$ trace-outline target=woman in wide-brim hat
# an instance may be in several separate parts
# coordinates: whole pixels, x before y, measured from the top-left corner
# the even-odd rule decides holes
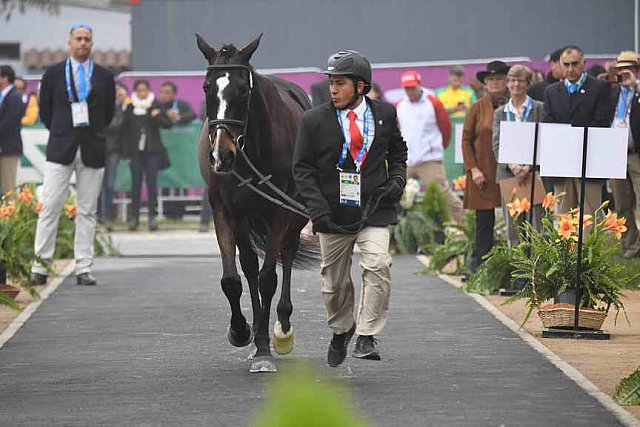
[[[510,67],[502,61],[493,61],[486,65],[486,70],[477,73],[476,77],[483,84],[487,94],[472,105],[464,120],[462,140],[462,146],[464,165],[467,177],[464,198],[464,208],[476,210],[476,236],[474,253],[471,260],[470,267],[472,273],[482,261],[482,257],[491,250],[494,244],[493,232],[495,221],[495,208],[501,206],[499,186],[496,182],[496,175],[497,163],[492,149],[493,121],[495,109],[505,104],[507,98],[506,83],[506,77]]]

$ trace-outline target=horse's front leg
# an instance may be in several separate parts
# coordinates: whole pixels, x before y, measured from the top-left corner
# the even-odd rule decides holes
[[[261,315],[261,305],[258,287],[258,278],[259,268],[257,255],[251,243],[249,227],[248,221],[245,219],[239,224],[236,233],[236,240],[239,251],[240,264],[249,285],[250,294],[251,298],[253,315],[253,330],[257,332],[259,320]]]
[[[250,325],[247,324],[246,319],[242,313],[240,303],[240,298],[242,294],[242,283],[236,267],[236,249],[234,228],[234,222],[230,215],[224,210],[221,203],[214,203],[213,210],[214,223],[222,260],[223,268],[223,275],[221,281],[221,286],[223,291],[229,302],[231,310],[231,318],[228,333],[228,339],[231,344],[237,347],[244,347],[251,343],[253,336],[253,331]]]
[[[290,321],[290,319],[293,309],[291,298],[291,277],[293,264],[299,245],[300,239],[300,235],[298,230],[294,228],[289,231],[284,238],[281,252],[282,266],[282,284],[280,298],[277,307],[278,320],[274,324],[274,348],[278,354],[288,354],[293,350],[295,343],[294,333]],[[290,223],[287,229],[292,228],[294,224]]]
[[[282,237],[284,232],[284,224],[281,218],[271,222],[266,240],[265,257],[263,265],[259,273],[259,291],[261,299],[261,315],[255,337],[256,352],[250,372],[276,372],[277,368],[273,357],[270,350],[270,339],[269,335],[270,313],[271,302],[277,287],[277,278],[276,267],[282,241]]]

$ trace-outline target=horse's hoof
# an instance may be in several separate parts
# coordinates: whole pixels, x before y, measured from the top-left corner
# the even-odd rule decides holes
[[[253,341],[254,335],[253,328],[247,323],[245,323],[245,331],[244,331],[247,335],[246,339],[242,340],[235,331],[234,332],[229,325],[227,335],[230,344],[236,347],[244,347],[248,345]]]
[[[254,358],[250,370],[251,373],[268,373],[277,372],[276,364],[274,358],[270,356],[259,356]]]
[[[283,332],[281,323],[277,320],[274,325],[273,345],[275,350],[277,354],[281,355],[285,355],[291,353],[294,347],[295,343],[295,339],[292,326],[289,331],[286,333]]]

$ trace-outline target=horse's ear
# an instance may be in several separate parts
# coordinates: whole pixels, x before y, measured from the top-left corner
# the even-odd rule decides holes
[[[211,62],[214,57],[218,56],[216,50],[208,44],[208,43],[200,34],[196,33],[197,45],[199,49],[202,53],[207,61]]]
[[[239,53],[244,61],[248,63],[251,57],[257,48],[263,35],[263,33],[261,33],[258,37],[249,43],[243,48],[239,51]]]

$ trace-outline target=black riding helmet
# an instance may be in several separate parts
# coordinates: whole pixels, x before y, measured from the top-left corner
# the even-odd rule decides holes
[[[367,94],[371,88],[371,79],[372,75],[371,66],[368,60],[357,51],[349,50],[339,51],[328,58],[326,69],[322,72],[327,75],[341,75],[349,77],[354,81],[354,84],[357,88],[357,81],[361,80],[365,83],[363,95]]]

